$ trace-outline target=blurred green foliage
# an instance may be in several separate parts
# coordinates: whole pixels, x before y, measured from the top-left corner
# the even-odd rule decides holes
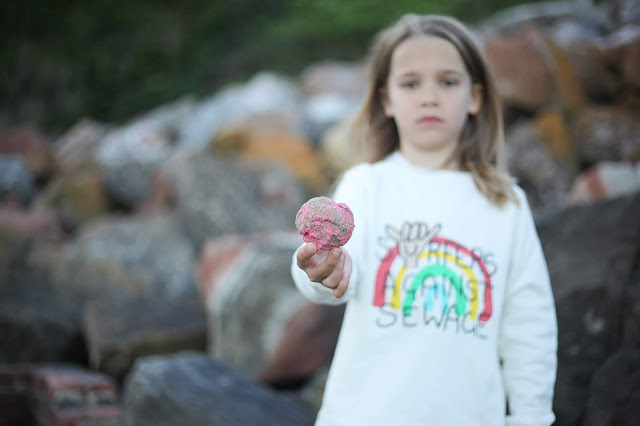
[[[139,0],[132,2],[85,0],[10,0],[0,4],[0,33],[3,39],[0,54],[0,115],[7,124],[31,123],[53,134],[61,132],[85,116],[108,122],[123,122],[144,111],[187,94],[199,96],[210,94],[226,83],[245,80],[260,70],[270,70],[295,76],[307,65],[326,58],[356,60],[365,56],[374,33],[407,12],[451,14],[471,24],[500,9],[524,2],[520,0],[394,0],[329,0],[317,1],[295,0],[183,0],[179,2],[164,0]]]

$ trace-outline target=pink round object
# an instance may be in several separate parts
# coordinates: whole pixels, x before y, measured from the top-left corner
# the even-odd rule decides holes
[[[351,237],[354,227],[354,221],[353,214],[348,206],[343,203],[338,203],[327,197],[322,196],[313,198],[303,204],[296,216],[295,224],[298,231],[302,236],[305,242],[313,242],[319,250],[324,249],[329,250],[333,248],[342,246],[347,243]]]

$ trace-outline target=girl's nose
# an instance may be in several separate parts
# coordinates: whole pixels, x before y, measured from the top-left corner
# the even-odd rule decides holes
[[[421,93],[421,104],[424,106],[428,106],[437,105],[439,101],[439,97],[436,88],[432,84],[428,85],[425,85]]]

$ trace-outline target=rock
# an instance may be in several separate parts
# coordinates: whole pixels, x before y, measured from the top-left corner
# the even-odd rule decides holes
[[[63,171],[69,171],[79,167],[83,167],[94,163],[95,152],[97,148],[102,140],[110,130],[108,126],[88,118],[83,118],[59,138],[54,145],[55,155],[58,163]]]
[[[206,302],[210,334],[210,353],[247,375],[267,383],[283,385],[310,377],[319,369],[331,362],[345,307],[318,306],[307,302],[295,287],[290,275],[290,266],[293,252],[301,243],[300,235],[292,231],[284,233],[272,233],[254,237],[238,236],[228,236],[208,241],[203,249],[199,272],[202,292]]]
[[[628,426],[635,425],[640,414],[640,388],[638,384],[640,380],[640,349],[631,351],[620,351],[611,356],[594,374],[590,387],[590,394],[583,425],[588,426],[598,426],[605,425]]]
[[[554,407],[558,424],[579,424],[590,396],[589,385],[592,375],[622,345],[624,324],[628,324],[628,312],[625,308],[629,291],[635,284],[634,272],[637,267],[637,254],[640,247],[640,223],[637,219],[637,212],[640,207],[640,194],[591,205],[569,208],[537,222],[538,231],[548,265],[558,318],[558,375],[555,388]]]
[[[364,63],[354,63],[331,60],[326,60],[311,65],[304,69],[300,76],[300,87],[302,92],[306,97],[311,98],[318,95],[327,94],[338,94],[350,99],[360,99],[364,96],[367,86],[367,69]]]
[[[19,274],[15,273],[0,292],[0,327],[3,331],[0,335],[0,362],[6,363],[37,362],[74,362],[84,364],[86,360],[86,354],[79,327],[79,310],[81,306],[81,299],[76,295],[68,293],[56,293],[43,275],[34,271],[25,270]]]
[[[497,90],[500,97],[506,105],[529,111],[535,111],[549,104],[551,99],[554,81],[550,68],[550,61],[545,43],[540,34],[534,31],[529,31],[526,35],[494,36],[485,40],[483,50],[495,80]]]
[[[551,110],[543,110],[538,113],[533,121],[539,133],[543,136],[542,141],[547,142],[554,158],[559,160],[565,165],[568,170],[573,171],[577,170],[577,162],[578,162],[576,150],[572,139],[564,118],[559,112]]]
[[[355,114],[350,114],[338,122],[325,132],[320,143],[320,153],[323,165],[329,176],[332,182],[343,172],[355,163],[355,155],[356,157],[353,129],[354,123],[356,118]]]
[[[47,179],[53,172],[56,166],[54,157],[48,141],[40,133],[33,129],[28,127],[21,127],[0,134],[0,153],[4,155],[18,155],[23,158],[24,163],[27,169],[37,182],[41,182]]]
[[[51,211],[35,211],[27,212],[19,210],[9,209],[0,209],[0,228],[9,228],[14,229],[27,236],[30,240],[54,243],[60,242],[64,239],[64,235],[59,218]],[[4,242],[0,242],[0,247],[4,246]],[[5,247],[9,248],[11,244],[7,244]]]
[[[257,74],[244,85],[233,85],[227,87],[201,102],[180,127],[178,131],[181,150],[187,153],[200,152],[214,139],[222,127],[245,120],[250,117],[271,114],[290,117],[290,121],[297,122],[300,108],[300,95],[295,85],[288,80],[268,72],[262,72]]]
[[[313,412],[317,414],[320,409],[324,393],[326,382],[328,377],[329,367],[325,367],[318,370],[312,377],[297,393],[299,399]]]
[[[559,21],[578,17],[582,20],[588,20],[594,23],[601,23],[605,19],[601,17],[602,12],[587,2],[576,3],[567,1],[547,1],[549,2],[532,3],[524,4],[505,9],[492,15],[481,22],[480,28],[482,32],[495,33],[507,33],[516,31],[522,28],[541,26],[550,26]]]
[[[600,162],[590,168],[577,177],[572,186],[568,198],[568,203],[571,205],[601,201],[631,194],[640,191],[640,164],[634,165],[630,163]]]
[[[637,115],[628,110],[613,106],[591,106],[586,108],[578,114],[570,130],[575,142],[581,164],[590,166],[601,161],[637,161],[640,157],[640,123],[637,119]]]
[[[573,65],[573,68],[584,90],[587,101],[603,104],[609,104],[615,102],[622,92],[624,87],[622,79],[620,79],[619,74],[608,65],[605,60],[593,54],[593,40],[598,39],[594,36],[585,40],[575,41],[567,46],[563,46],[563,52],[566,54]]]
[[[321,168],[318,156],[308,141],[287,132],[267,131],[258,131],[236,126],[224,130],[219,133],[214,144],[215,152],[220,155],[227,155],[238,154],[247,160],[264,162],[275,161],[285,166],[296,178],[300,180],[311,193],[322,193],[328,189],[328,181]]]
[[[607,13],[611,19],[613,27],[620,27],[626,24],[640,25],[640,7],[636,0],[610,0],[606,2]]]
[[[154,294],[172,297],[196,292],[194,269],[194,251],[190,242],[183,234],[177,215],[173,214],[164,214],[139,219],[119,218],[105,218],[91,223],[79,230],[74,245],[86,258],[98,260],[108,260],[119,264],[137,276],[150,278]]]
[[[101,141],[95,153],[95,157],[103,172],[107,193],[116,203],[126,208],[132,208],[148,199],[153,191],[153,177],[156,167],[170,157],[174,151],[174,147],[178,142],[176,134],[181,125],[193,108],[192,101],[188,98],[174,103],[158,107],[123,127],[112,131]]]
[[[95,168],[79,168],[79,167],[51,180],[42,193],[35,199],[34,208],[38,211],[55,211],[58,216],[63,227],[69,231],[73,231],[81,225],[106,213],[108,209],[108,202],[103,190],[103,183],[101,173]]]
[[[139,357],[151,355],[169,354],[185,350],[206,351],[207,324],[204,309],[198,296],[194,294],[188,297],[182,297],[171,300],[150,295],[126,298],[121,297],[103,298],[88,303],[84,314],[83,327],[89,353],[89,361],[92,368],[118,378],[123,379]]]
[[[573,178],[573,174],[568,166],[561,161],[555,158],[550,147],[554,143],[546,141],[546,136],[529,121],[521,121],[507,128],[506,141],[506,157],[509,170],[514,176],[519,184],[525,191],[534,214],[537,217],[557,210],[565,205],[565,197]]]
[[[587,103],[586,92],[578,73],[567,51],[558,45],[551,39],[545,38],[548,53],[552,59],[551,69],[554,77],[554,97],[555,103],[563,112],[570,113],[574,113]]]
[[[72,425],[89,424],[97,426],[114,426],[119,424],[121,412],[119,404],[119,393],[115,381],[106,376],[72,364],[22,364],[18,365],[0,365],[0,407],[8,394],[18,398],[23,413],[7,413],[4,409],[0,413],[0,422],[7,424],[16,424],[27,425],[36,424],[59,425]]]
[[[594,43],[592,50],[595,55],[605,61],[608,66],[616,70],[618,74],[622,79],[626,86],[636,88],[640,88],[640,25],[626,25]]]
[[[276,163],[256,163],[234,158],[218,158],[201,156],[171,161],[163,167],[163,171],[172,188],[181,222],[194,245],[198,249],[207,238],[236,233],[246,234],[290,228],[294,222],[296,212],[305,199],[303,188],[284,167]]]
[[[640,286],[635,285],[628,288],[625,296],[627,301],[626,305],[623,312],[624,319],[623,328],[622,348],[629,349],[640,349]],[[631,281],[636,283],[640,282],[640,267],[636,269]]]
[[[87,352],[81,329],[83,311],[87,301],[99,299],[107,296],[116,297],[141,293],[148,285],[125,271],[118,265],[104,261],[91,261],[84,254],[62,245],[32,245],[26,239],[23,252],[14,253],[6,279],[0,283],[0,325],[3,331],[0,335],[0,362],[72,362],[87,365]]]
[[[327,306],[310,303],[306,303],[285,325],[281,333],[282,337],[276,344],[275,349],[259,377],[261,382],[277,385],[285,385],[289,382],[316,376],[318,371],[328,367],[333,357],[344,314],[345,305],[333,306]]]
[[[26,206],[30,204],[36,193],[32,176],[24,164],[23,158],[17,155],[8,155],[0,154],[0,203],[8,205],[18,205]]]
[[[350,99],[344,96],[334,93],[326,93],[313,96],[307,100],[304,107],[303,120],[303,126],[305,129],[305,133],[312,142],[317,146],[325,133],[329,129],[335,124],[350,114],[354,113],[358,108],[360,101],[359,99]]]
[[[594,204],[567,208],[550,217],[538,221],[538,231],[546,256],[556,301],[578,290],[592,289],[606,284],[612,292],[617,292],[630,281],[635,259],[635,251],[640,241],[640,223],[637,219],[637,212],[640,207],[640,193]]]
[[[112,259],[94,257],[89,253],[73,245],[63,245],[41,244],[34,247],[29,254],[26,261],[26,270],[37,272],[48,278],[47,282],[54,292],[62,296],[69,295],[80,299],[76,312],[81,318],[86,301],[117,296],[130,297],[151,292],[153,288],[152,278],[147,275],[140,275],[126,269],[126,265],[121,264]]]
[[[32,240],[28,234],[29,228],[24,229],[11,223],[6,223],[7,218],[3,218],[0,222],[0,291],[9,287],[15,265],[24,261],[27,253],[31,246]],[[14,221],[14,213],[10,211],[0,210],[0,214],[8,216],[10,221]]]
[[[310,412],[290,399],[254,382],[220,362],[198,353],[181,353],[174,356],[158,356],[142,358],[137,362],[125,382],[124,393],[124,424],[128,426],[170,426],[179,424],[186,426],[217,425],[252,426],[257,424],[267,426],[294,426],[313,425],[315,418]]]

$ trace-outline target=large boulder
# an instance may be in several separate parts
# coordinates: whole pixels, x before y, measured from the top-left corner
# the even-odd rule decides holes
[[[202,293],[206,302],[210,334],[210,353],[244,373],[267,383],[285,386],[309,378],[319,369],[328,365],[332,359],[344,310],[343,306],[336,307],[317,305],[307,302],[295,287],[290,274],[290,268],[293,252],[301,243],[300,235],[280,232],[251,237],[228,236],[208,241],[204,246],[199,268]]]
[[[106,217],[92,222],[81,228],[73,244],[87,258],[98,260],[108,260],[121,265],[136,275],[150,279],[152,284],[151,291],[158,295],[172,297],[196,292],[194,271],[195,251],[185,234],[176,214],[168,213],[139,218],[112,218]]]
[[[180,150],[187,153],[200,152],[212,141],[223,127],[246,120],[250,117],[269,115],[275,115],[294,123],[298,121],[300,105],[300,94],[294,83],[285,78],[269,72],[260,72],[254,76],[245,84],[237,84],[228,86],[211,96],[201,101],[183,122],[178,129],[177,135],[180,142]]]
[[[296,213],[305,200],[303,187],[284,166],[274,162],[257,163],[235,158],[220,158],[201,155],[197,157],[176,158],[163,166],[163,172],[171,187],[181,222],[194,245],[197,249],[206,239],[227,234],[247,234],[289,228],[294,222]]]
[[[189,98],[185,98],[170,104],[161,106],[133,120],[129,124],[111,131],[102,139],[95,151],[95,160],[99,165],[103,173],[107,193],[118,205],[129,209],[134,207],[148,199],[153,191],[153,178],[156,167],[166,160],[174,153],[176,144],[179,142],[177,134],[179,128],[192,111],[194,102]]]
[[[314,424],[315,416],[302,406],[273,390],[252,381],[244,375],[230,368],[222,362],[213,360],[205,354],[194,352],[186,352],[171,356],[162,356],[146,357],[138,360],[125,382],[123,394],[123,417],[125,426],[172,426],[176,425],[193,426],[209,425],[214,426],[301,426]]]
[[[88,259],[83,253],[59,244],[35,244],[29,237],[15,230],[12,234],[2,236],[2,244],[7,243],[13,248],[4,262],[7,266],[0,285],[0,326],[3,331],[0,335],[0,362],[74,362],[87,365],[87,351],[82,330],[82,318],[86,302],[109,296],[120,297],[142,293],[150,284],[123,269],[120,265],[104,260]]]
[[[17,155],[21,157],[29,172],[37,182],[41,182],[45,180],[54,172],[56,165],[54,156],[48,140],[41,133],[30,127],[21,127],[0,133],[0,154],[7,155]]]
[[[328,190],[328,181],[323,171],[317,154],[308,141],[288,131],[268,130],[256,129],[251,126],[236,125],[222,130],[218,135],[214,143],[215,153],[221,156],[239,155],[245,159],[258,162],[277,162],[285,166],[296,179],[301,181],[309,192],[315,194],[320,194]]]
[[[549,66],[548,54],[544,41],[539,33],[533,30],[526,34],[492,36],[486,38],[483,49],[488,61],[489,67],[494,75],[498,94],[507,106],[514,107],[529,111],[535,111],[549,104],[553,95],[554,83],[553,74]]]
[[[576,146],[581,163],[588,166],[592,165],[600,161],[638,161],[640,157],[640,123],[637,118],[637,113],[624,108],[613,106],[590,106],[581,111],[571,127],[572,139],[576,141]]]
[[[83,327],[89,355],[89,363],[92,368],[123,380],[137,358],[144,356],[175,353],[184,350],[192,350],[205,351],[207,331],[205,312],[200,299],[195,294],[172,299],[163,298],[151,294],[132,297],[106,297],[89,302],[84,312]]]
[[[640,414],[640,365],[640,350],[619,351],[610,357],[594,374],[590,387],[590,395],[584,420],[584,426],[599,426],[603,425],[630,426],[636,425]]]
[[[573,179],[573,173],[570,166],[565,162],[555,157],[552,148],[553,142],[549,142],[549,137],[531,121],[520,121],[509,128],[506,135],[506,155],[509,171],[516,178],[517,182],[526,192],[534,215],[538,216],[552,213],[565,206],[566,195]]]
[[[569,208],[538,222],[538,230],[548,265],[557,310],[559,334],[558,363],[558,374],[555,391],[554,406],[559,425],[578,425],[583,417],[589,400],[594,397],[589,387],[594,379],[594,373],[616,352],[631,343],[622,332],[637,335],[632,325],[633,311],[625,308],[633,288],[637,285],[637,254],[640,249],[640,223],[637,212],[640,207],[640,193],[606,202]]]

